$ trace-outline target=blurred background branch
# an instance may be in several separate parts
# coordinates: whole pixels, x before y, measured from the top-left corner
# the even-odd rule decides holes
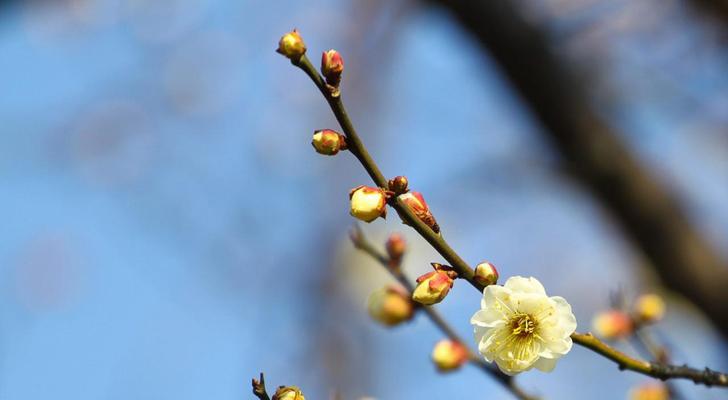
[[[724,337],[728,337],[728,304],[725,300],[725,289],[728,285],[728,267],[690,222],[675,195],[642,165],[621,138],[618,132],[591,109],[581,83],[550,47],[546,34],[522,16],[514,2],[506,0],[480,1],[452,0],[430,0],[448,9],[500,65],[504,74],[543,126],[540,131],[560,153],[563,166],[614,218],[626,234],[648,259],[664,284],[670,289],[683,295],[702,310]]]

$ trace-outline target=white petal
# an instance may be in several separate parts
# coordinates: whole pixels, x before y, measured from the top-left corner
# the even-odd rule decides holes
[[[576,319],[573,313],[570,304],[562,297],[558,296],[554,296],[549,299],[555,304],[558,313],[559,319],[559,324],[563,329],[566,335],[570,335],[576,330],[577,324]]]
[[[566,338],[559,340],[548,341],[543,343],[543,350],[540,355],[544,358],[552,358],[556,359],[562,356],[570,351],[573,345],[572,339],[570,337],[566,337]]]
[[[501,311],[497,310],[493,308],[483,309],[476,312],[471,318],[470,323],[474,325],[486,328],[491,328],[496,327],[502,325],[506,323],[506,319]]]
[[[511,303],[511,290],[508,289],[501,286],[491,285],[485,288],[481,304],[481,309],[494,309],[506,315],[511,315],[513,312],[513,307]]]
[[[527,278],[520,276],[515,276],[508,279],[503,286],[515,292],[530,293],[546,295],[545,289],[539,281],[535,278],[531,277]]]
[[[537,369],[538,369],[544,372],[550,372],[555,368],[557,360],[555,359],[541,358],[535,362],[533,366]]]
[[[554,304],[544,295],[529,293],[513,293],[510,299],[514,312],[527,314],[535,318],[540,319],[549,315],[549,313],[554,314],[556,313]]]

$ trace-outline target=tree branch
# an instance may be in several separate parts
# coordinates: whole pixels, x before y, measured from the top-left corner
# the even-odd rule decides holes
[[[728,302],[725,297],[725,289],[728,285],[728,267],[725,262],[692,225],[675,196],[652,174],[643,166],[620,138],[622,134],[618,133],[591,109],[588,97],[578,81],[549,46],[545,33],[524,18],[511,0],[429,0],[448,9],[501,67],[505,75],[543,126],[540,131],[561,154],[565,169],[594,196],[615,219],[632,242],[649,260],[664,284],[669,288],[683,295],[700,308],[724,337],[728,337]]]
[[[620,370],[630,370],[662,380],[673,379],[689,379],[698,384],[702,384],[708,386],[721,386],[728,387],[728,375],[724,373],[713,371],[708,368],[701,370],[691,368],[685,365],[681,366],[670,365],[661,363],[654,363],[636,359],[629,356],[609,346],[595,337],[590,333],[585,334],[575,333],[570,336],[574,342],[584,347],[588,348],[617,363]]]
[[[624,365],[624,369],[628,369],[661,379],[678,378],[685,378],[692,379],[697,383],[709,385],[726,386],[726,382],[721,378],[726,376],[721,373],[717,373],[706,368],[703,372],[685,367],[679,367],[636,360],[611,348],[590,334],[573,333],[571,338],[576,343],[593,350],[602,355],[618,362],[620,366]],[[387,182],[364,147],[355,130],[345,110],[340,96],[333,97],[325,86],[323,80],[304,54],[299,60],[291,62],[302,69],[316,84],[329,103],[347,138],[347,145],[368,172],[377,185],[383,188],[387,189]],[[390,205],[396,210],[404,222],[411,226],[445,258],[457,272],[460,277],[466,280],[481,293],[484,287],[473,280],[473,271],[470,267],[447,243],[442,237],[433,231],[417,217],[413,213],[400,199],[390,201]]]
[[[348,149],[360,162],[377,186],[387,189],[388,185],[387,180],[371,157],[361,141],[346,111],[340,96],[332,97],[324,81],[305,55],[297,61],[292,61],[293,64],[301,69],[309,76],[319,89],[326,99],[342,129],[346,136]],[[460,278],[466,280],[482,292],[483,286],[473,280],[473,271],[470,267],[448,244],[444,239],[418,218],[414,214],[406,204],[397,198],[393,198],[389,203],[397,212],[404,223],[411,226],[454,268]]]

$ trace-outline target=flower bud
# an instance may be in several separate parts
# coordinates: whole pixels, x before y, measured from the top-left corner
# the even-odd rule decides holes
[[[335,131],[329,129],[325,129],[316,131],[315,130],[312,141],[312,145],[319,154],[328,155],[335,155],[341,150],[347,149],[345,137]]]
[[[368,302],[368,311],[371,317],[378,322],[386,326],[394,326],[409,320],[413,317],[415,308],[407,293],[398,287],[391,285],[373,292],[369,297]]]
[[[341,80],[341,76],[344,69],[344,64],[343,59],[338,51],[332,49],[323,53],[321,63],[321,71],[325,78],[327,83],[332,86],[337,87],[339,86]]]
[[[431,356],[434,363],[440,372],[445,372],[454,370],[460,367],[468,361],[468,352],[467,348],[458,342],[446,339],[441,340],[435,345]]]
[[[299,388],[295,386],[280,386],[276,391],[271,400],[305,400],[304,396]]]
[[[634,315],[637,321],[641,323],[653,323],[659,321],[664,316],[665,310],[665,304],[660,296],[653,294],[646,294],[641,296],[635,301],[634,310]]]
[[[670,395],[669,390],[664,383],[650,382],[635,387],[630,391],[629,398],[631,400],[670,400]]]
[[[631,318],[624,312],[617,310],[609,310],[598,314],[593,320],[593,329],[595,334],[608,340],[612,340],[625,338],[632,334],[633,330],[633,323]]]
[[[397,233],[394,233],[390,235],[385,244],[386,251],[390,259],[396,261],[401,259],[406,251],[406,242],[401,234]]]
[[[386,218],[386,196],[381,188],[370,187],[362,185],[350,191],[350,214],[356,218],[366,222],[371,222],[379,217]]]
[[[494,265],[488,262],[482,262],[475,267],[473,279],[478,283],[483,286],[493,285],[498,282],[499,274]]]
[[[421,193],[412,191],[399,195],[398,198],[404,202],[413,212],[417,217],[427,225],[436,233],[440,233],[439,227]]]
[[[279,46],[276,51],[293,61],[296,62],[306,53],[306,47],[304,41],[296,29],[292,30],[294,31],[289,32],[282,36],[279,42]]]
[[[419,277],[416,281],[417,285],[412,295],[412,299],[417,302],[424,305],[431,305],[441,302],[447,295],[453,284],[457,274],[451,267],[432,262],[432,265],[435,270]]]
[[[388,181],[388,186],[391,191],[398,195],[408,192],[408,179],[404,176],[396,176]]]

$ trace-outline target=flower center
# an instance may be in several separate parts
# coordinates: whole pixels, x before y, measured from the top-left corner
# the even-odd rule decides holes
[[[526,314],[516,314],[511,320],[511,324],[512,334],[523,337],[530,336],[534,332],[536,327],[536,323],[530,315]]]

